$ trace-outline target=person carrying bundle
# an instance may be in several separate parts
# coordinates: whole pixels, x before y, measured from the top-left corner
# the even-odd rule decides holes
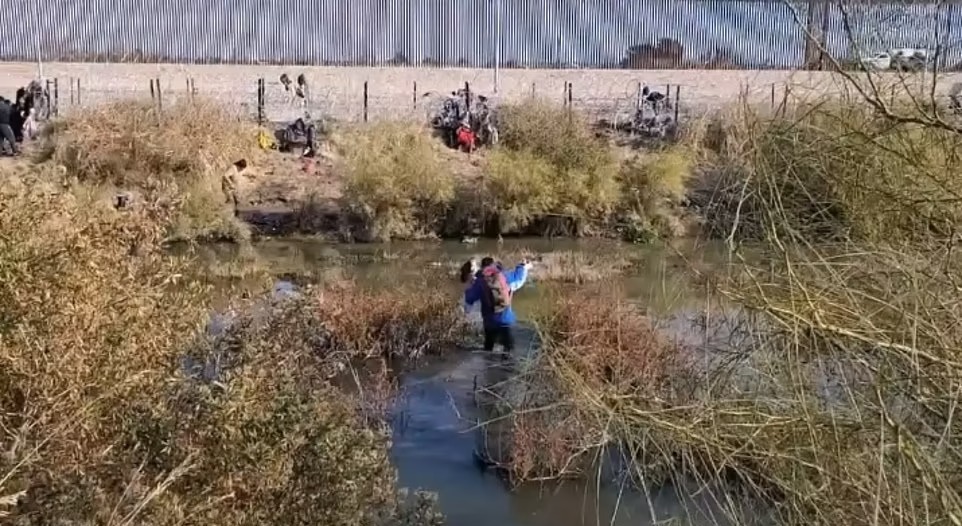
[[[480,302],[483,325],[485,351],[492,352],[496,344],[500,343],[503,349],[502,357],[507,358],[514,348],[514,337],[512,327],[517,322],[512,306],[512,299],[515,292],[525,285],[532,264],[525,259],[510,271],[505,271],[501,264],[490,257],[486,257],[481,260],[480,270],[476,272],[473,281],[465,285],[464,300],[465,313],[474,304]]]

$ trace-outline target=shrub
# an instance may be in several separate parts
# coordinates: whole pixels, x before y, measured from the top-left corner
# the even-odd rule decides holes
[[[166,182],[177,182],[202,178],[214,171],[219,178],[220,171],[238,159],[249,159],[256,151],[256,133],[251,125],[232,115],[223,107],[213,103],[178,103],[161,110],[149,102],[122,101],[83,111],[57,122],[46,135],[46,152],[50,159],[66,167],[69,174],[86,183],[111,185],[120,188],[150,188]]]
[[[522,229],[537,219],[547,216],[559,216],[574,221],[577,233],[587,229],[590,223],[604,221],[611,212],[619,196],[616,177],[617,163],[608,146],[595,137],[582,117],[566,110],[557,108],[542,102],[500,107],[498,114],[502,145],[507,151],[494,154],[486,166],[490,183],[487,188],[489,207],[504,219],[505,227]]]
[[[346,176],[344,192],[345,209],[359,220],[366,234],[361,237],[370,239],[413,238],[430,234],[439,230],[439,223],[455,195],[454,178],[441,163],[437,148],[429,135],[420,129],[393,123],[381,123],[350,134],[344,141],[342,167]]]
[[[757,487],[774,488],[775,518],[779,523],[928,524],[959,515],[962,458],[943,449],[962,432],[952,408],[957,404],[958,349],[962,346],[962,310],[957,298],[962,269],[949,246],[959,221],[959,181],[949,167],[959,154],[959,136],[928,120],[923,110],[909,111],[910,121],[887,118],[858,103],[844,106],[824,101],[798,108],[802,112],[757,122],[746,140],[746,152],[736,182],[743,190],[741,220],[750,226],[764,257],[722,280],[720,290],[726,298],[753,310],[735,361],[718,372],[751,371],[751,383],[712,392],[705,418],[712,427],[688,431],[714,445],[702,457],[713,464],[732,466]],[[733,237],[744,233],[733,225]]]
[[[21,190],[0,195],[0,296],[3,302],[0,311],[0,400],[0,426],[14,434],[10,443],[20,444],[0,460],[0,470],[13,488],[26,491],[27,501],[43,500],[49,492],[78,505],[68,516],[109,512],[107,508],[70,484],[81,476],[115,504],[124,504],[123,513],[134,509],[121,502],[124,486],[144,457],[134,449],[121,447],[129,433],[129,424],[140,408],[155,404],[179,349],[188,342],[205,312],[204,288],[177,283],[186,263],[160,251],[160,243],[169,211],[152,206],[121,213],[107,206],[91,206],[68,193],[49,193],[42,181],[29,180]]]
[[[487,172],[484,184],[486,192],[491,201],[490,206],[498,216],[501,231],[522,231],[534,222],[542,218],[558,206],[554,168],[550,162],[527,151],[513,151],[500,149],[491,153],[487,161]]]
[[[176,238],[208,237],[247,238],[247,227],[238,221],[221,188],[221,176],[239,159],[250,159],[257,154],[256,129],[214,103],[177,103],[161,111],[148,102],[123,101],[84,111],[56,123],[46,132],[43,160],[63,165],[66,177],[81,184],[131,192],[142,199],[184,200],[171,234]]]
[[[610,166],[614,160],[607,145],[595,136],[590,126],[582,115],[572,110],[558,107],[544,101],[536,100],[514,105],[507,104],[498,108],[498,117],[500,144],[506,148],[517,151],[529,151],[533,154],[544,159],[556,167],[563,177],[568,170],[574,171],[600,169]]]
[[[684,199],[687,191],[687,184],[693,170],[693,160],[682,148],[673,148],[662,151],[636,156],[626,165],[622,173],[622,179],[627,202],[631,203],[631,208],[641,211],[647,211],[657,208],[664,201],[676,203]]]
[[[194,458],[193,467],[172,489],[181,505],[194,509],[197,523],[254,524],[277,520],[287,523],[378,524],[395,508],[395,474],[387,456],[388,435],[368,425],[358,412],[355,401],[328,384],[335,371],[336,355],[328,355],[321,339],[308,336],[300,327],[312,321],[287,307],[278,307],[263,326],[251,315],[236,321],[217,348],[224,354],[179,383],[172,394],[164,415],[177,416],[166,424],[170,430],[160,442],[166,450],[151,451],[155,459],[168,462],[158,467],[168,471],[179,459]],[[230,344],[229,354],[220,345]]]
[[[659,471],[678,479],[695,476],[716,502],[733,502],[731,491],[741,489],[756,498],[748,502],[772,524],[932,524],[959,516],[962,456],[945,449],[962,431],[954,410],[958,403],[959,350],[962,346],[962,309],[957,297],[962,268],[946,235],[957,221],[958,179],[947,178],[946,161],[956,154],[956,138],[931,123],[882,118],[859,107],[839,107],[826,104],[801,107],[804,113],[755,121],[747,134],[726,136],[714,154],[733,160],[730,218],[723,231],[737,241],[749,229],[761,243],[752,244],[753,257],[738,256],[743,265],[715,279],[728,311],[712,314],[706,329],[720,329],[717,338],[684,350],[700,365],[692,396],[654,397],[644,392],[612,398],[594,368],[573,368],[571,377],[583,387],[574,398],[577,408],[594,408],[594,429],[602,428],[625,440],[633,472],[647,485]]]
[[[688,182],[691,177],[694,163],[691,154],[683,148],[674,147],[661,151],[637,155],[623,165],[620,174],[623,219],[634,229],[652,229],[660,237],[672,237],[678,233],[679,226],[674,223],[680,215],[677,208],[687,196]]]
[[[710,227],[726,236],[734,232],[743,237],[759,237],[771,223],[801,232],[814,239],[839,239],[850,235],[875,240],[936,235],[947,236],[962,217],[962,207],[956,198],[962,188],[952,168],[962,153],[962,142],[956,133],[912,123],[894,123],[861,104],[843,105],[833,101],[817,101],[776,116],[764,116],[744,110],[730,127],[725,149],[717,154],[715,168],[709,172],[714,179],[698,193],[698,202],[705,210]],[[780,198],[777,208],[768,207],[775,195]]]
[[[608,284],[549,291],[545,308],[537,323],[541,346],[538,356],[525,364],[516,377],[488,382],[481,399],[492,417],[486,428],[493,461],[500,464],[514,481],[583,475],[594,463],[599,452],[608,447],[634,449],[634,437],[625,434],[609,416],[628,400],[643,404],[648,411],[681,399],[677,392],[688,393],[688,376],[678,348],[655,331],[651,322],[636,306],[626,303],[619,291]],[[665,477],[664,467],[650,461],[648,477]],[[661,443],[656,433],[646,436],[646,445],[669,448],[670,442]]]
[[[422,496],[410,507],[399,502],[387,453],[388,438],[359,413],[356,400],[333,388],[326,373],[337,370],[337,351],[301,328],[320,322],[309,315],[332,316],[335,329],[342,302],[321,302],[323,308],[305,312],[282,303],[267,312],[254,308],[236,321],[222,339],[198,338],[199,323],[205,318],[209,289],[189,280],[189,260],[167,254],[160,246],[173,211],[150,203],[122,212],[102,202],[90,204],[66,192],[54,193],[40,180],[0,191],[0,408],[0,427],[9,433],[0,463],[0,510],[18,524],[78,523],[167,524],[260,524],[266,522],[344,524],[411,524],[414,519],[437,525],[439,519]],[[354,315],[372,323],[367,333],[333,330],[343,354],[357,355],[379,336],[390,338],[380,350],[405,350],[426,344],[404,334],[424,335],[415,328],[398,328],[394,319],[420,323],[433,303],[418,304],[413,317],[403,318],[412,303],[382,302],[394,312],[363,318],[362,303],[353,303]],[[196,360],[219,355],[231,358],[214,363]],[[19,495],[19,503],[7,503],[7,495]]]
[[[278,339],[290,342],[288,350],[300,349],[303,354],[318,353],[342,365],[352,360],[386,357],[414,358],[426,353],[438,353],[450,349],[457,339],[462,328],[461,316],[457,309],[451,307],[450,299],[440,295],[425,295],[422,290],[403,287],[375,291],[363,288],[349,281],[327,283],[324,287],[309,290],[275,308],[265,320],[271,322],[258,329],[255,336],[249,334],[241,339],[256,341]]]

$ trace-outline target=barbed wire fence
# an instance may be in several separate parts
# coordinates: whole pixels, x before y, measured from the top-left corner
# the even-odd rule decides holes
[[[822,96],[845,89],[830,72],[811,72],[799,77],[790,72],[698,71],[657,71],[519,70],[503,72],[499,91],[494,94],[490,70],[477,71],[411,68],[284,68],[276,66],[218,66],[212,70],[205,66],[179,68],[175,71],[137,71],[151,68],[135,64],[99,64],[90,66],[94,71],[84,71],[85,65],[71,65],[75,71],[53,71],[48,83],[54,109],[60,116],[124,99],[153,99],[161,108],[187,100],[215,102],[243,117],[256,121],[260,108],[265,124],[289,122],[306,114],[316,119],[358,123],[397,120],[427,123],[446,97],[467,85],[473,93],[494,97],[495,104],[526,101],[536,97],[563,106],[570,95],[570,107],[592,121],[621,122],[630,119],[639,106],[643,86],[667,95],[678,109],[681,125],[687,120],[743,101],[758,107],[777,107],[790,97],[796,100],[810,94]],[[296,75],[303,72],[309,82],[307,101],[291,96],[279,79],[283,71]],[[939,76],[939,92],[948,92],[952,85],[962,80],[962,74],[952,73]],[[912,80],[892,74],[893,83],[904,84]],[[258,83],[263,78],[264,100],[258,98]],[[0,82],[0,89],[16,88]]]
[[[570,107],[590,120],[616,122],[630,118],[639,107],[642,87],[663,93],[678,107],[681,118],[708,112],[746,98],[754,104],[775,104],[783,99],[788,83],[728,81],[724,86],[679,81],[646,83],[642,80],[644,72],[636,72],[636,79],[612,83],[605,79],[589,82],[584,74],[567,81],[562,73],[547,79],[506,83],[496,95],[490,88],[491,82],[477,77],[464,80],[464,74],[452,73],[448,82],[438,80],[444,74],[419,75],[419,69],[399,69],[401,73],[388,80],[375,77],[368,79],[359,67],[337,81],[337,71],[320,82],[309,78],[308,97],[304,100],[286,91],[278,76],[240,75],[234,80],[221,77],[160,74],[131,79],[131,75],[117,74],[123,81],[102,77],[57,76],[50,80],[57,88],[54,104],[60,116],[122,100],[153,99],[161,108],[184,101],[207,101],[219,104],[251,120],[257,120],[259,103],[265,123],[289,122],[308,113],[311,117],[358,123],[391,120],[426,122],[452,92],[467,86],[474,93],[490,97],[497,103],[523,102],[534,97],[563,106],[570,97]],[[265,93],[261,102],[258,96],[258,79],[263,79]]]

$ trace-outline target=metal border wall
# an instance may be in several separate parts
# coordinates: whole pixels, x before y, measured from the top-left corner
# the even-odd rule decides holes
[[[877,49],[942,45],[943,65],[953,67],[960,62],[957,3],[784,1],[780,0],[393,0],[49,0],[5,0],[0,29],[3,38],[0,60],[37,60],[37,46],[44,61],[149,62],[387,66],[391,65],[493,67],[499,34],[501,67],[554,68],[711,68],[790,69],[812,66],[811,34],[824,35],[824,44],[832,53],[848,57],[851,50],[845,24]]]

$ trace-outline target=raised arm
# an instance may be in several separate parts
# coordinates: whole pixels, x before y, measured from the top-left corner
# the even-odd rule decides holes
[[[505,277],[511,292],[515,292],[521,288],[526,282],[528,275],[528,267],[523,263],[516,266],[513,270],[505,272]]]

